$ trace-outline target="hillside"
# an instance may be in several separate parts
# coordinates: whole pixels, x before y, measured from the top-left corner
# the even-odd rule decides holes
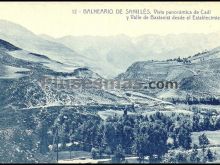
[[[204,34],[195,34],[186,33],[182,34],[178,34],[158,35],[148,34],[135,37],[132,37],[122,34],[111,36],[66,36],[59,38],[54,38],[47,35],[39,35],[43,38],[50,41],[60,43],[71,49],[75,50],[78,54],[82,54],[88,58],[92,60],[99,59],[96,63],[102,69],[104,74],[107,74],[111,77],[123,72],[133,63],[138,61],[157,60],[165,60],[169,58],[182,57],[186,57],[205,50],[214,48],[220,45],[220,43],[215,41],[217,41],[220,39],[220,35],[218,33]]]
[[[65,70],[67,72],[69,69],[70,73],[73,69],[71,68],[82,67],[88,67],[93,70],[101,73],[104,75],[106,75],[99,71],[101,71],[99,64],[98,66],[96,60],[86,57],[81,54],[78,53],[71,48],[69,48],[61,43],[56,42],[45,39],[33,33],[29,30],[17,24],[8,21],[2,20],[0,20],[0,39],[10,43],[16,47],[20,47],[19,48],[32,53],[35,54],[43,55],[49,58],[54,61],[65,64],[65,68],[58,64],[48,64],[51,68],[56,69],[57,72],[61,71],[61,72]],[[26,53],[24,52],[20,53],[19,49],[17,53],[12,55],[18,55]]]
[[[161,36],[155,35],[147,35],[134,38],[122,35],[107,37],[93,37],[89,36],[75,37],[70,36],[57,39],[43,35],[39,36],[19,25],[5,21],[0,21],[0,142],[0,162],[33,163],[53,163],[58,154],[58,162],[69,162],[65,159],[74,159],[84,162],[99,162],[103,157],[113,162],[117,158],[116,162],[127,163],[130,158],[134,161],[161,162],[181,162],[183,157],[188,162],[196,162],[190,159],[195,156],[191,151],[192,142],[198,143],[199,132],[206,132],[211,143],[210,147],[218,147],[218,140],[214,136],[219,133],[220,125],[220,115],[219,111],[220,99],[220,47],[203,51],[204,45],[209,48],[218,43],[213,43],[212,36],[217,38],[220,36],[197,34],[191,36],[186,34]],[[135,85],[147,85],[150,81],[161,82],[177,82],[177,89],[166,88],[160,89],[139,88]],[[134,86],[125,80],[137,81]],[[161,60],[167,56],[171,58],[175,55],[175,59]],[[150,55],[155,55],[156,60],[150,60]],[[203,161],[204,155],[196,154]],[[115,79],[106,79],[113,76]],[[188,57],[191,53],[196,55]],[[198,39],[194,46],[191,45]],[[211,41],[207,45],[205,41]],[[185,154],[181,155],[182,150]]]
[[[193,95],[197,97],[202,96],[220,96],[219,85],[220,75],[219,68],[220,64],[219,53],[219,48],[214,49],[207,52],[200,54],[187,58],[192,62],[188,63],[173,61],[143,61],[137,62],[133,64],[123,73],[117,76],[116,79],[129,79],[140,80],[145,82],[156,81],[169,81],[178,82],[178,90],[171,89],[165,90],[150,90],[149,92],[153,93],[156,96],[160,98],[179,97],[186,97],[187,94]],[[146,92],[145,90],[141,92]]]

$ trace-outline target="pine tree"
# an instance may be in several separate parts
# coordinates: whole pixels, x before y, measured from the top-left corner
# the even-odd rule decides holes
[[[203,134],[199,136],[199,144],[202,148],[203,156],[203,162],[205,162],[205,149],[209,143],[209,141],[206,135],[203,133]]]
[[[207,159],[209,162],[213,162],[214,160],[214,155],[210,149],[207,150],[207,154],[206,157],[207,155]]]
[[[193,147],[190,157],[191,164],[192,163],[199,163],[200,159],[198,156],[198,147],[195,143],[193,146]]]

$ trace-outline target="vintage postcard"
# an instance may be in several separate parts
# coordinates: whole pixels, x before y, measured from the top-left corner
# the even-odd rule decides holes
[[[59,2],[0,2],[0,163],[108,163],[220,163],[220,2],[79,2]]]

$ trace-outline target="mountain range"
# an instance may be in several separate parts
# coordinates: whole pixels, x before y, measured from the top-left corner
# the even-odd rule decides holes
[[[122,34],[114,36],[65,36],[61,38],[52,38],[48,36],[42,35],[42,37],[51,41],[55,41],[64,45],[89,58],[96,59],[101,63],[104,64],[102,68],[109,66],[112,68],[115,68],[110,71],[116,75],[125,71],[131,64],[138,61],[159,60],[165,60],[169,58],[182,57],[186,57],[190,55],[212,49],[220,45],[220,42],[215,42],[220,39],[219,33],[203,34],[171,34],[162,36],[158,35],[144,35],[136,37],[130,37]]]
[[[163,141],[168,151],[183,150],[182,146],[175,146],[174,141],[178,144],[183,139],[189,139],[191,145],[191,130],[187,131],[191,124],[202,130],[213,129],[219,115],[219,111],[220,83],[220,37],[219,33],[205,34],[175,34],[163,36],[155,35],[145,35],[137,37],[130,37],[125,35],[109,36],[79,36],[65,36],[61,38],[55,38],[45,35],[38,35],[19,25],[8,21],[0,20],[0,126],[1,152],[0,157],[3,162],[25,162],[34,159],[29,162],[53,162],[55,152],[60,151],[55,154],[68,156],[75,155],[82,161],[83,157],[81,150],[99,155],[103,153],[107,155],[113,153],[123,153],[120,143],[115,144],[120,141],[129,141],[122,144],[128,148],[135,149],[139,144],[151,147],[149,139],[154,139],[155,144],[159,141]],[[119,81],[136,80],[145,85],[152,81],[177,82],[178,89],[144,89],[140,90],[120,88],[97,88],[93,86],[86,88],[73,88],[73,80],[83,80],[79,85],[96,80],[110,80],[111,84]],[[160,151],[160,147],[153,144],[154,151]],[[117,149],[108,151],[112,144]],[[203,108],[199,109],[205,103],[207,107],[203,112]],[[129,151],[129,155],[134,160],[133,153]],[[168,137],[175,140],[167,141]],[[55,143],[58,148],[54,151]],[[163,129],[167,131],[159,133]],[[180,137],[178,140],[172,137]],[[133,147],[127,147],[128,143]],[[164,133],[170,132],[169,136]],[[187,142],[183,140],[184,146]]]
[[[184,57],[208,50],[218,47],[220,43],[216,42],[220,40],[220,33],[200,34],[180,34],[156,35],[148,34],[136,37],[130,37],[123,34],[112,36],[65,36],[57,39],[47,35],[39,35],[35,34],[26,28],[20,25],[4,20],[0,20],[0,39],[4,40],[26,51],[38,54],[42,54],[53,60],[64,64],[65,66],[49,65],[53,69],[58,68],[62,71],[70,72],[74,70],[74,68],[81,67],[87,67],[104,77],[108,78],[112,78],[123,72],[133,63],[138,61],[159,60],[163,60],[176,57]]]

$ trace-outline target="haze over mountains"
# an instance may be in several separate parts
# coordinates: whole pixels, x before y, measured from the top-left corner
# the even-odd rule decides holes
[[[4,20],[0,20],[0,38],[18,47],[31,52],[45,55],[53,60],[63,63],[67,71],[73,71],[75,67],[87,67],[105,77],[114,77],[123,72],[133,63],[138,61],[157,60],[163,60],[176,57],[184,57],[217,47],[220,45],[220,38],[220,33],[202,34],[172,34],[163,36],[157,35],[144,35],[136,37],[130,37],[122,34],[114,36],[65,36],[61,38],[55,38],[45,35],[37,35],[20,25]]]
[[[74,76],[77,72],[77,75],[85,75],[91,78],[95,75],[103,77],[115,77],[125,79],[141,79],[150,78],[157,80],[158,78],[166,80],[175,80],[181,82],[186,81],[186,77],[195,79],[190,83],[194,83],[198,79],[206,79],[206,72],[211,77],[215,78],[218,71],[219,47],[220,43],[215,41],[220,41],[220,34],[216,33],[206,34],[176,34],[163,36],[155,35],[145,35],[133,38],[125,35],[109,36],[80,36],[76,37],[72,36],[67,36],[60,38],[55,38],[45,35],[37,35],[19,25],[1,19],[0,24],[0,34],[2,55],[3,62],[10,62],[11,64],[4,67],[10,75],[1,73],[3,77],[14,77],[20,77],[22,73],[34,68],[38,71],[53,74]],[[167,62],[164,60],[180,57],[187,57],[194,54],[198,55],[189,58],[192,64],[185,64],[174,62]],[[211,90],[207,87],[199,90]],[[216,85],[214,85],[213,92],[216,88]],[[187,88],[191,86],[188,83]]]
[[[216,47],[220,45],[220,42],[215,42],[220,40],[220,36],[218,33],[206,34],[188,34],[172,34],[164,36],[156,35],[145,35],[137,37],[130,37],[125,35],[109,36],[105,37],[101,36],[66,36],[61,38],[55,39],[48,36],[43,35],[43,37],[51,41],[55,41],[64,45],[89,58],[98,59],[107,66],[112,66],[117,74],[124,71],[133,63],[138,61],[157,60],[165,60],[169,58],[182,57],[186,57],[208,49],[208,50]]]

